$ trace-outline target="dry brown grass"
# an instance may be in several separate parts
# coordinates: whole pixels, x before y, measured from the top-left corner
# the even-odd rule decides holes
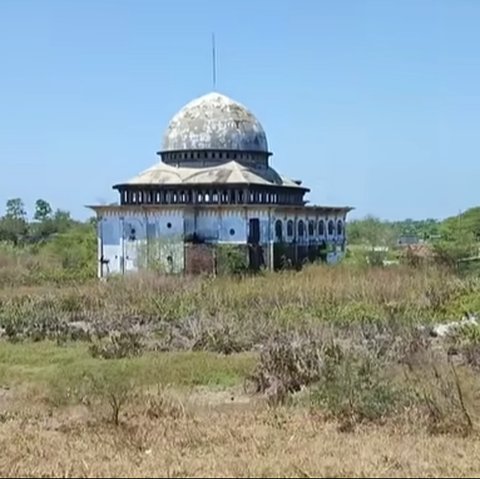
[[[471,370],[461,380],[461,399],[455,388],[457,379],[443,349],[438,351],[444,362],[439,376],[436,356],[412,334],[412,325],[448,317],[465,297],[470,298],[480,291],[478,280],[463,280],[438,269],[367,269],[314,267],[295,273],[268,274],[243,279],[155,277],[151,275],[62,287],[44,286],[0,289],[0,326],[21,332],[9,339],[57,339],[66,323],[80,322],[95,326],[94,343],[105,340],[99,332],[139,331],[146,342],[167,350],[188,349],[202,352],[149,352],[139,357],[105,360],[89,356],[87,344],[72,341],[0,343],[0,475],[8,477],[29,476],[183,476],[378,476],[472,476],[480,472],[479,397],[478,373]],[[363,364],[339,362],[329,383],[317,394],[324,394],[316,404],[302,387],[319,381],[319,371],[310,377],[311,358],[318,348],[291,350],[291,337],[311,338],[313,333],[332,340],[346,351],[366,352],[376,360],[381,357],[398,380],[406,382],[401,370],[410,367],[410,380],[421,398],[396,414],[383,414],[371,421],[357,420],[350,430],[342,426],[343,404],[336,414],[326,414],[337,405],[324,399],[346,397],[341,391],[353,392],[363,387],[375,392],[376,375],[365,374]],[[266,388],[277,379],[294,380],[289,390],[299,391],[287,405],[271,409],[263,397],[250,397],[227,388],[236,387],[253,371],[257,359],[260,369],[266,365]],[[118,428],[111,423],[112,390],[83,382],[89,371],[115,387],[114,377],[136,380],[122,402]],[[272,354],[251,352],[279,337],[286,338],[282,344],[273,344]],[[174,384],[168,395],[149,390],[153,384]],[[463,396],[473,427],[458,427],[465,419]],[[359,397],[362,407],[376,401],[376,394]],[[77,386],[82,396],[66,402],[64,392],[74,395]],[[206,387],[186,396],[185,388]],[[398,344],[399,334],[406,340]],[[405,366],[404,355],[411,361]],[[306,359],[298,352],[308,352]]]
[[[273,476],[290,477],[473,477],[480,471],[480,441],[479,437],[430,436],[424,430],[391,425],[362,427],[351,433],[339,432],[336,424],[313,417],[305,409],[269,409],[262,403],[242,403],[227,397],[225,403],[206,404],[191,398],[185,413],[154,417],[140,404],[129,409],[128,422],[117,428],[91,417],[81,408],[50,412],[41,408],[4,420],[0,427],[0,474],[4,477],[183,477],[269,477]]]
[[[68,329],[68,323],[81,321],[91,324],[95,334],[136,329],[139,324],[145,332],[162,338],[161,349],[180,349],[205,348],[222,352],[250,349],[264,340],[266,335],[275,330],[321,322],[343,326],[362,323],[403,323],[410,324],[460,316],[463,311],[462,297],[471,297],[480,291],[480,283],[476,280],[462,280],[449,273],[435,269],[413,269],[405,267],[390,269],[379,268],[361,269],[344,266],[335,267],[311,266],[300,272],[268,273],[259,276],[240,279],[225,277],[210,278],[176,277],[161,277],[147,274],[123,279],[113,279],[105,283],[94,281],[74,286],[47,286],[12,288],[0,288],[0,327],[6,328],[19,338],[35,336],[39,331],[39,339],[46,336],[56,338],[56,334]]]

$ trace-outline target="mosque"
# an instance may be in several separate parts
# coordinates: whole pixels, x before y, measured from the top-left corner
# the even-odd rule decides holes
[[[266,134],[259,121],[246,107],[222,94],[213,92],[191,101],[172,118],[165,132],[159,162],[131,179],[112,186],[119,194],[119,204],[90,206],[96,213],[98,221],[98,276],[102,277],[148,269],[174,273],[212,272],[219,267],[220,251],[235,251],[250,269],[279,269],[287,265],[299,266],[308,261],[322,260],[331,263],[339,261],[345,253],[345,226],[347,214],[353,208],[345,206],[308,206],[305,196],[310,190],[299,181],[286,178],[272,168]]]

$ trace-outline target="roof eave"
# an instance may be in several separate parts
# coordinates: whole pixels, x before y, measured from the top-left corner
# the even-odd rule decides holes
[[[247,182],[239,182],[225,183],[219,182],[197,183],[158,183],[154,182],[148,183],[126,183],[113,184],[112,189],[117,190],[129,187],[197,187],[227,186],[231,187],[246,186],[261,186],[271,188],[282,188],[291,189],[308,193],[312,190],[308,188],[294,185],[285,185],[267,184]]]

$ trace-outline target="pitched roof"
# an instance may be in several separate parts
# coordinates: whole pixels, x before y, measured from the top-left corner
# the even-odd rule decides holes
[[[280,175],[273,169],[269,167],[265,168],[249,168],[235,161],[231,161],[223,164],[207,167],[200,167],[174,166],[161,162],[142,172],[124,184],[131,185],[174,185],[219,184],[250,184],[274,186],[281,186],[308,190],[292,180]]]

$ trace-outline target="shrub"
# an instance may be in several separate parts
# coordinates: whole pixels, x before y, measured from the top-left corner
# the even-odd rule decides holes
[[[325,355],[324,367],[318,383],[314,386],[310,396],[313,407],[319,407],[335,418],[342,422],[342,427],[352,427],[359,422],[380,420],[395,411],[399,403],[400,395],[389,379],[384,374],[384,363],[375,358],[367,353],[359,354],[348,352],[343,352],[338,349],[335,355]]]
[[[118,359],[138,356],[142,354],[144,348],[139,334],[130,332],[120,332],[122,333],[110,335],[106,342],[97,342],[92,344],[89,349],[90,353],[93,357],[100,357],[106,359]]]
[[[217,271],[219,274],[236,275],[240,275],[246,273],[248,266],[246,251],[242,246],[222,245],[217,245],[216,252]]]
[[[170,418],[176,420],[187,417],[187,413],[184,404],[164,387],[158,386],[156,392],[148,392],[143,394],[138,398],[144,406],[144,412],[147,417],[152,420],[155,420],[163,418]]]
[[[449,346],[449,354],[458,356],[463,363],[474,368],[476,370],[480,370],[480,325],[471,323],[458,327],[447,339]]]
[[[202,327],[199,336],[193,345],[192,350],[198,350],[209,351],[221,353],[226,355],[239,352],[248,349],[249,343],[248,341],[243,341],[244,338],[238,326],[236,327],[220,321],[216,324],[212,324]]]
[[[127,369],[127,363],[122,362],[110,367],[104,367],[93,370],[84,370],[72,372],[67,366],[58,375],[51,378],[49,399],[53,405],[57,406],[71,403],[76,404],[81,403],[88,407],[94,414],[98,414],[103,417],[105,407],[109,411],[107,416],[112,423],[118,426],[120,422],[120,415],[124,406],[135,396],[137,383]]]
[[[283,333],[274,337],[265,345],[260,354],[260,359],[256,369],[248,381],[248,385],[252,385],[255,392],[264,392],[272,402],[283,402],[289,393],[298,391],[303,387],[319,380],[321,376],[325,344],[320,337],[301,335],[297,333]]]
[[[118,426],[120,422],[120,414],[123,408],[134,394],[135,390],[135,383],[132,379],[125,376],[122,371],[113,369],[107,373],[91,373],[87,375],[88,387],[88,394],[92,397],[94,406],[95,401],[108,405],[110,409],[110,417],[113,424]]]

